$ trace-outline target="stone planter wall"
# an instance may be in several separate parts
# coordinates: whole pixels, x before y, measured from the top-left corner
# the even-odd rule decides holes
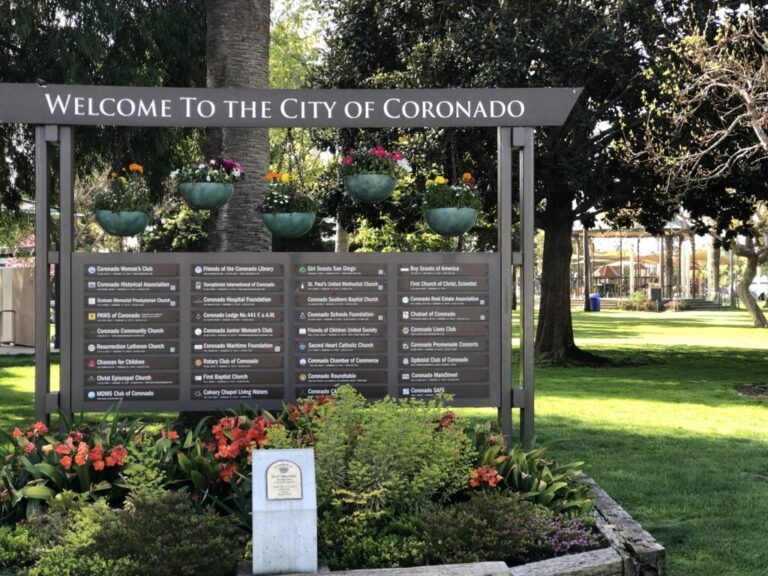
[[[391,569],[377,569],[333,572],[329,574],[356,576],[666,576],[666,553],[664,548],[616,502],[592,480],[587,480],[595,499],[595,512],[598,528],[609,544],[607,548],[509,568],[502,562],[488,562],[468,564]],[[250,566],[242,564],[237,576],[251,575]]]

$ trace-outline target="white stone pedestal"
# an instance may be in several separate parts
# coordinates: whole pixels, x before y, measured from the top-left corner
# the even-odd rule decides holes
[[[317,557],[317,511],[314,454],[312,449],[268,450],[253,451],[253,469],[252,487],[253,501],[253,575],[267,575],[293,573],[316,573],[318,568]]]

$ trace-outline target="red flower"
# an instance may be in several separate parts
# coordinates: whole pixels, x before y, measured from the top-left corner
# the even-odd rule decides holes
[[[84,466],[87,461],[87,457],[88,459],[87,452],[86,454],[82,454],[78,453],[75,457],[75,463],[79,466]]]
[[[220,464],[219,476],[222,481],[227,482],[234,476],[237,471],[237,465],[234,463],[230,463],[226,464]]]
[[[12,437],[14,439],[16,439],[24,434],[23,433],[18,427],[13,428]]]
[[[179,435],[177,431],[173,431],[173,430],[168,433],[168,438],[170,438],[172,440],[177,440],[179,439]]]
[[[99,471],[103,470],[105,467],[105,461],[103,460],[92,461],[92,465],[94,469],[94,470]]]
[[[70,433],[70,437],[73,443],[74,442],[79,443],[83,440],[83,436],[82,432],[74,431]]]
[[[36,446],[33,442],[29,442],[24,446],[23,450],[25,454],[30,454],[36,450]]]
[[[64,456],[60,459],[60,463],[65,469],[69,470],[71,468],[72,464],[72,458],[69,456]]]
[[[104,460],[105,463],[107,467],[111,467],[115,466],[116,461],[114,457],[112,456],[107,456]]]
[[[504,478],[500,475],[499,475],[495,468],[484,465],[476,468],[473,471],[469,482],[471,487],[476,488],[486,485],[489,487],[496,487]]]
[[[49,430],[47,426],[43,423],[43,422],[39,421],[34,424],[33,424],[31,428],[34,433],[36,433],[41,436],[47,434]]]
[[[91,461],[94,463],[94,468],[96,468],[95,463],[101,461],[103,457],[103,447],[100,445],[96,445],[91,451],[89,456]]]
[[[124,460],[128,453],[126,449],[125,449],[123,445],[116,445],[112,450],[110,454],[114,460],[114,465],[120,466],[124,465]]]

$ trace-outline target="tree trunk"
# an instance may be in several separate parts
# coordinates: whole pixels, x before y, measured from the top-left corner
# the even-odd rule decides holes
[[[247,128],[210,129],[207,134],[206,153],[211,157],[222,156],[234,159],[242,164],[246,178],[238,183],[232,199],[215,213],[209,248],[218,251],[271,251],[271,237],[258,214],[258,206],[264,197],[266,183],[263,177],[269,166],[269,147],[268,130]],[[265,88],[269,87],[268,66],[269,60],[270,0],[207,0],[207,82],[209,87],[234,87]]]
[[[335,253],[349,252],[349,234],[340,223],[337,219],[335,231]]]
[[[711,299],[721,305],[722,303],[720,296],[720,280],[721,282],[720,273],[721,249],[719,246],[713,246],[712,249],[712,293],[713,295]]]
[[[768,322],[763,312],[748,289],[753,282],[757,272],[758,260],[757,254],[746,254],[740,250],[740,255],[744,257],[747,262],[744,272],[736,286],[736,291],[739,298],[746,307],[752,318],[755,327],[760,328],[768,328]]]
[[[535,349],[540,360],[553,363],[562,363],[572,360],[585,360],[596,361],[597,357],[579,350],[574,341],[570,303],[570,267],[572,252],[571,234],[573,223],[573,218],[570,205],[567,199],[549,198],[545,215],[545,234],[541,288],[541,298],[535,345]]]

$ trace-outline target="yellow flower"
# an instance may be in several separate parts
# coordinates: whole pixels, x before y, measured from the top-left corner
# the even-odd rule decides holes
[[[128,182],[126,178],[121,176],[119,179],[119,182],[124,185],[127,185]]]
[[[431,179],[429,179],[426,181],[426,185],[429,186],[431,186],[435,184],[435,181]]]
[[[138,172],[143,175],[144,170],[142,166],[136,163],[133,163],[129,165],[129,170],[132,172]]]
[[[439,185],[447,184],[448,182],[447,178],[446,178],[442,176],[439,176],[435,178],[435,183]]]
[[[290,175],[286,173],[282,173],[280,177],[280,182],[284,184],[288,184],[290,181]]]
[[[114,171],[113,170],[110,174],[110,178],[114,179],[115,178],[117,177],[117,173]]]
[[[462,176],[462,180],[465,182],[469,182],[473,180],[473,177],[471,173],[467,172],[465,172]]]
[[[398,138],[398,142],[401,144],[406,144],[408,141],[408,137],[404,135],[402,135]]]

